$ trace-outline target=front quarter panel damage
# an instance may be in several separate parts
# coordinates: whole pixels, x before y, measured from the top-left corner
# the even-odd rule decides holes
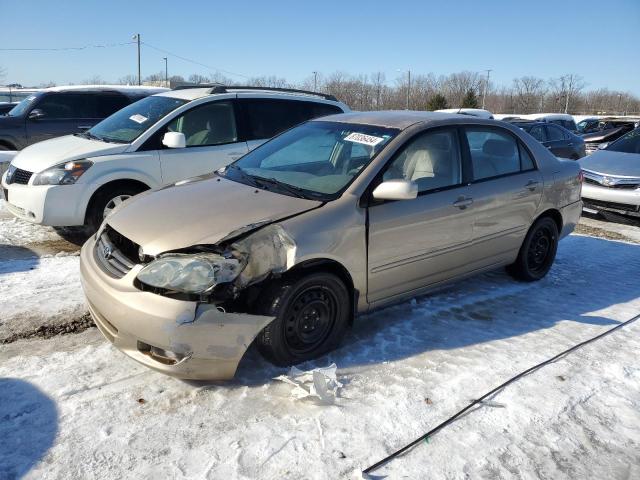
[[[246,264],[236,281],[236,286],[240,288],[262,281],[270,275],[283,273],[292,267],[295,263],[296,245],[292,237],[278,224],[271,224],[232,244],[233,253],[240,256]]]

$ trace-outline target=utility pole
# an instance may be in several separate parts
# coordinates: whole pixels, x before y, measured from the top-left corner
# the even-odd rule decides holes
[[[163,59],[165,63],[165,86],[168,88],[170,88],[168,76],[168,61],[167,57],[163,57]]]
[[[313,71],[314,79],[314,90],[312,91],[316,92],[317,90],[317,77],[318,73],[317,71]]]
[[[411,73],[410,68],[406,70],[408,81],[408,83],[406,97],[406,110],[409,110],[410,104],[410,99],[411,79]],[[397,71],[399,72],[403,72],[403,70],[398,69]]]
[[[484,85],[482,101],[482,109],[485,109],[485,103],[487,90],[488,88],[490,73],[493,69],[487,69],[486,72],[486,79]]]
[[[137,40],[137,51],[138,71],[138,84],[140,87],[141,83],[141,37],[139,33],[136,33],[132,38],[133,40]]]
[[[379,110],[380,110],[380,97],[381,93],[380,76],[380,72],[378,72],[377,75],[377,90],[376,109]]]

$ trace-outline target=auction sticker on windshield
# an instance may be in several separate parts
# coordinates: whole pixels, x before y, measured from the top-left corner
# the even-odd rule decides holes
[[[148,120],[148,118],[144,116],[139,114],[136,114],[129,117],[130,119],[131,120],[137,123],[141,124]]]
[[[374,146],[383,141],[384,138],[368,135],[361,133],[354,132],[346,136],[344,140],[362,144],[370,146]]]

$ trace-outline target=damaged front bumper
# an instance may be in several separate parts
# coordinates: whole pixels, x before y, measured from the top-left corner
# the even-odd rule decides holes
[[[138,265],[121,278],[115,279],[104,274],[97,264],[93,253],[95,241],[92,237],[81,249],[81,280],[92,317],[103,335],[118,348],[133,359],[157,371],[183,379],[212,380],[225,380],[233,378],[239,362],[247,349],[257,335],[274,317],[237,313],[226,313],[213,304],[173,299],[137,289],[132,282],[142,267]]]

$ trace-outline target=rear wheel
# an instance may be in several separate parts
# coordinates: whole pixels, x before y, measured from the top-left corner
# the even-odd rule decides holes
[[[549,271],[554,261],[556,255],[558,243],[558,229],[554,220],[549,217],[542,217],[533,224],[526,236],[515,262],[507,267],[508,273],[517,279],[530,282],[542,279]]]
[[[256,340],[257,346],[262,355],[274,364],[282,366],[295,364],[315,358],[337,347],[343,337],[348,326],[351,313],[349,293],[343,282],[334,275],[326,273],[313,273],[307,276],[283,280],[272,284],[257,302],[257,313],[277,317],[258,336]]]
[[[95,232],[100,226],[105,217],[109,215],[115,208],[128,199],[145,190],[139,185],[125,185],[115,185],[98,192],[92,200],[87,215],[87,219],[86,223],[91,232]]]

